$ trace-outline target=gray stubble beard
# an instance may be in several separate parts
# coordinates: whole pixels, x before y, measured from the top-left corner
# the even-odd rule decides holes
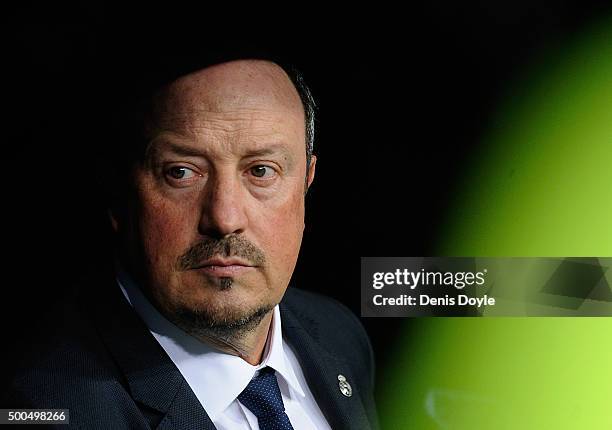
[[[237,319],[225,319],[214,318],[204,310],[192,309],[182,306],[173,309],[169,319],[184,331],[199,340],[218,346],[230,348],[242,356],[248,355],[244,343],[245,337],[259,326],[265,316],[274,309],[275,304],[267,303],[260,306]],[[233,278],[225,277],[219,279],[218,288],[222,291],[231,289],[234,282]]]

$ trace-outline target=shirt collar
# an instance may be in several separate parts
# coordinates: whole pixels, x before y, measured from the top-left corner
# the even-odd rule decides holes
[[[224,411],[246,387],[256,373],[262,368],[268,366],[273,368],[278,376],[283,379],[292,390],[303,398],[305,394],[284,351],[287,347],[283,339],[279,305],[274,306],[271,324],[261,363],[255,367],[239,357],[220,351],[188,334],[168,320],[154,307],[127,273],[118,267],[117,281],[126,299],[144,321],[153,335],[175,364],[212,420]]]

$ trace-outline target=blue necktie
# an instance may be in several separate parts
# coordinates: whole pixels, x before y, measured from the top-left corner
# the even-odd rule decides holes
[[[238,400],[252,412],[257,417],[260,430],[294,430],[285,411],[283,402],[274,369],[267,367],[261,370],[257,376],[253,378],[243,392],[238,396]]]

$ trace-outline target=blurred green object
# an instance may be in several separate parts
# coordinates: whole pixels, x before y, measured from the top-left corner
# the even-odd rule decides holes
[[[612,256],[612,21],[593,28],[557,57],[550,59],[534,73],[527,83],[516,87],[499,113],[456,189],[456,200],[442,231],[437,256]],[[384,429],[612,429],[612,318],[441,318],[415,320],[409,335],[397,341],[394,364],[382,370],[378,382],[383,395],[379,408]]]
[[[612,429],[612,415],[610,405],[612,386],[612,320],[605,318],[441,318],[419,320],[414,331],[419,337],[397,349],[397,361],[393,370],[386,369],[384,378],[377,379],[386,395],[379,407],[383,429]]]

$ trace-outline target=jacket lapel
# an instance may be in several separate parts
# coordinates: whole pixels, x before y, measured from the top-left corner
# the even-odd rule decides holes
[[[215,427],[180,372],[124,298],[113,277],[99,287],[96,295],[89,296],[87,309],[93,309],[94,322],[105,344],[125,376],[132,398],[137,402],[158,412],[159,429],[198,428],[214,430]]]
[[[366,412],[358,394],[359,387],[358,382],[346,361],[323,348],[317,340],[318,336],[317,324],[315,320],[298,317],[297,312],[281,301],[281,313],[283,334],[294,349],[297,355],[309,386],[319,407],[326,418],[332,429],[358,429],[362,430],[370,427]],[[347,397],[340,392],[338,375],[343,375],[353,388],[353,396]],[[309,325],[308,331],[301,321],[306,321]]]

